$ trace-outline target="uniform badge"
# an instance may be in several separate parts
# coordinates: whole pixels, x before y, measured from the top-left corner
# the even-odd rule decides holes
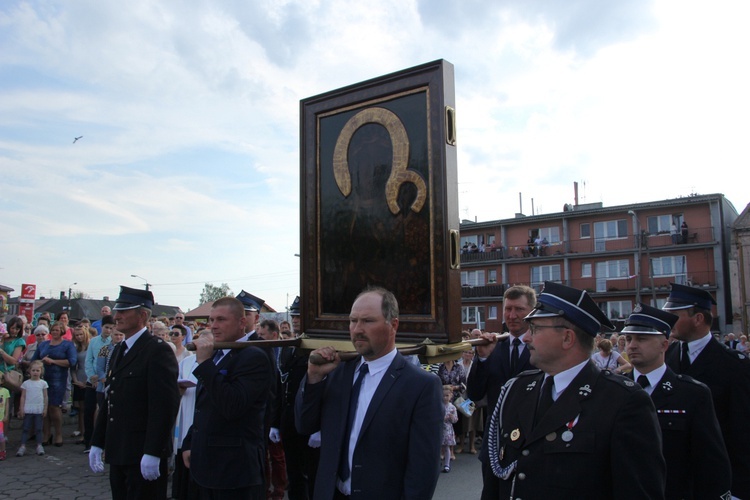
[[[662,388],[666,391],[671,391],[673,388],[671,382],[667,381],[663,383],[662,384]]]
[[[519,439],[521,434],[519,428],[515,429],[511,432],[510,437],[512,441],[515,441]]]
[[[628,387],[632,387],[636,384],[634,382],[630,380],[627,380],[623,383]]]
[[[743,360],[747,357],[744,354],[738,353],[738,357],[739,359],[743,359]]]
[[[554,441],[555,440],[557,436],[556,432],[551,432],[545,436],[545,439],[550,442]]]
[[[526,390],[529,391],[533,390],[537,383],[536,379],[535,381],[533,381],[529,384],[527,385]]]
[[[584,396],[588,396],[591,394],[592,390],[589,384],[587,384],[579,388],[579,395]]]

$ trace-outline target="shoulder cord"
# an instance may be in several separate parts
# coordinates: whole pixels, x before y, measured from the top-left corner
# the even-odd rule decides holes
[[[492,471],[495,476],[502,479],[507,480],[514,471],[517,464],[517,460],[512,462],[510,465],[504,468],[500,465],[499,450],[500,435],[502,429],[501,425],[505,399],[510,389],[517,379],[515,376],[505,384],[502,389],[497,403],[492,415],[489,428],[488,445],[489,458]]]

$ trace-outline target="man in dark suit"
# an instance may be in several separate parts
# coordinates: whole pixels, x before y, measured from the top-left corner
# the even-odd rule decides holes
[[[265,407],[272,379],[268,358],[260,349],[254,347],[214,350],[214,342],[237,341],[244,336],[246,319],[242,303],[233,297],[224,297],[214,303],[208,320],[215,340],[199,338],[195,341],[197,366],[193,372],[199,382],[197,390],[194,421],[183,443],[183,459],[200,490],[200,499],[242,499],[265,500],[266,490],[264,476],[265,442],[264,419]]]
[[[739,341],[735,339],[735,335],[733,333],[729,333],[727,336],[727,340],[723,343],[731,349],[736,349],[739,342]]]
[[[113,499],[166,498],[168,473],[167,462],[172,446],[172,431],[179,406],[178,365],[172,350],[163,340],[153,336],[146,328],[154,302],[151,291],[122,287],[113,310],[117,330],[125,335],[125,339],[114,350],[105,388],[106,401],[103,410],[99,412],[95,426],[89,458],[90,467],[95,472],[103,472],[102,451],[106,449],[106,460],[110,465],[110,481]]]
[[[295,347],[284,347],[281,352],[279,368],[282,384],[279,396],[280,408],[280,430],[285,452],[288,480],[288,493],[289,500],[307,500],[313,497],[315,480],[320,454],[320,432],[315,433],[312,436],[298,433],[295,427],[295,397],[302,381],[307,371],[309,352]],[[298,295],[290,308],[289,312],[293,319],[300,316],[300,299]]]
[[[510,338],[497,343],[496,334],[485,334],[481,336],[491,342],[486,346],[476,346],[477,359],[473,364],[467,379],[467,396],[475,402],[483,398],[487,397],[487,408],[490,413],[494,409],[501,389],[509,379],[522,372],[533,368],[529,361],[529,351],[520,339],[529,327],[524,319],[532,310],[536,303],[536,292],[528,286],[516,285],[507,289],[503,297],[503,321],[510,333]],[[498,493],[498,478],[493,475],[489,465],[489,458],[486,443],[490,415],[487,415],[484,434],[485,438],[479,457],[482,463],[483,485],[482,500],[496,500]]]
[[[672,336],[681,342],[673,342],[667,351],[666,362],[676,373],[686,374],[707,385],[711,391],[714,408],[729,456],[732,472],[732,494],[738,498],[750,498],[750,434],[747,430],[747,423],[750,419],[750,363],[744,354],[730,349],[712,337],[710,330],[713,319],[712,307],[716,302],[707,290],[672,283],[671,292],[663,309],[677,315],[678,319],[672,331]]]
[[[368,288],[357,297],[350,312],[350,338],[360,356],[344,363],[332,347],[319,348],[311,353],[306,376],[297,395],[296,406],[296,427],[301,434],[312,434],[320,429],[322,435],[321,456],[315,487],[315,499],[351,498],[365,500],[400,499],[431,499],[439,476],[439,457],[444,409],[439,378],[408,362],[395,348],[396,334],[399,322],[397,301],[391,292],[381,288]],[[315,357],[325,360],[324,364],[314,364]]]
[[[613,329],[613,325],[586,292],[552,282],[546,282],[535,308],[526,318],[530,329],[523,337],[531,356],[530,361],[539,369],[525,372],[510,380],[503,388],[491,420],[488,444],[491,468],[499,480],[499,498],[611,499],[664,498],[665,466],[661,452],[659,427],[653,404],[648,394],[632,381],[608,371],[600,371],[590,359],[596,334],[603,328]]]
[[[686,375],[678,375],[665,365],[665,355],[671,330],[678,319],[676,315],[640,303],[626,321],[622,334],[626,339],[626,348],[629,359],[634,368],[628,377],[634,380],[650,394],[656,409],[662,433],[662,448],[667,468],[665,496],[667,500],[725,498],[730,497],[731,475],[730,462],[712,404],[711,393],[708,387]]]

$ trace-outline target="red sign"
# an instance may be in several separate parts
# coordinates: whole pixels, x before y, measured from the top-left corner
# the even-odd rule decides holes
[[[19,299],[19,310],[20,314],[26,316],[26,317],[30,324],[33,320],[36,290],[36,285],[32,284],[22,284],[21,296]]]

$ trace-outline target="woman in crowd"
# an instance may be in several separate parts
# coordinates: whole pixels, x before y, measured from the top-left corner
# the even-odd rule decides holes
[[[187,333],[185,327],[181,325],[173,325],[170,334],[170,339],[175,348],[175,353],[178,363],[179,363],[184,359],[192,354],[194,354],[187,350],[183,344],[186,334]]]
[[[457,447],[456,452],[461,452],[458,450],[463,450],[463,444],[465,436],[468,432],[469,453],[474,454],[478,453],[475,447],[476,430],[478,427],[479,411],[475,409],[475,411],[470,418],[463,414],[459,414],[460,424],[460,432],[456,434]],[[457,362],[461,366],[466,378],[470,372],[474,357],[474,349],[462,352],[462,356]],[[460,394],[464,399],[468,398],[464,389]]]
[[[61,323],[63,326],[63,339],[65,340],[72,341],[72,337],[73,333],[71,328],[69,328],[69,316],[67,312],[61,312],[56,322],[57,323]]]
[[[23,354],[21,361],[21,368],[25,375],[26,380],[28,377],[27,371],[30,365],[35,352],[41,342],[47,340],[47,336],[49,333],[49,328],[45,323],[41,323],[33,330],[33,334],[36,338],[34,343],[29,344]]]
[[[747,352],[749,345],[748,347],[747,336],[745,335],[741,335],[740,338],[740,342],[736,345],[736,350],[742,352]]]
[[[78,438],[75,444],[84,444],[83,434],[84,428],[84,402],[87,378],[85,370],[85,360],[90,339],[90,332],[88,327],[84,324],[79,324],[74,328],[73,341],[77,355],[76,364],[75,369],[71,371],[71,379],[73,390],[73,406],[78,409],[78,427],[72,437]]]
[[[2,357],[2,363],[0,363],[0,372],[2,373],[14,369],[22,357],[22,353],[26,346],[25,342],[22,337],[24,327],[24,323],[20,316],[15,316],[10,318],[7,324],[7,333],[2,333],[2,347],[0,350],[0,354]]]
[[[58,322],[51,326],[49,335],[50,339],[43,342],[38,346],[32,360],[40,360],[44,363],[45,369],[44,379],[48,382],[48,412],[44,422],[44,435],[46,444],[52,444],[52,431],[54,431],[54,444],[59,447],[63,445],[62,428],[62,414],[63,398],[66,391],[69,369],[76,365],[77,353],[73,342],[63,339],[66,327],[64,323]]]
[[[453,360],[449,360],[439,365],[438,374],[444,387],[449,386],[453,393],[451,400],[451,404],[460,395],[461,391],[465,388],[466,376],[463,369],[459,363]],[[451,459],[455,460],[455,453],[461,453],[463,449],[459,448],[455,449],[451,445]],[[454,424],[454,429],[460,432],[460,429],[456,429],[456,427],[461,424]]]
[[[613,351],[611,341],[607,339],[603,339],[597,346],[598,352],[592,355],[592,359],[596,365],[598,367],[603,370],[609,370],[619,374],[628,372],[632,369],[632,365],[627,361],[618,352]]]

